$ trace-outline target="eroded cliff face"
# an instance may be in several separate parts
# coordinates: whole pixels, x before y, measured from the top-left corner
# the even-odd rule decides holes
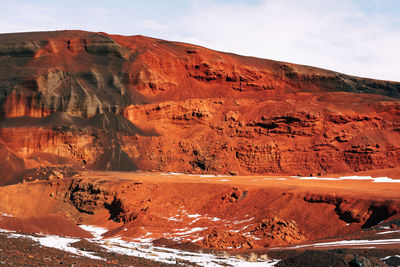
[[[146,170],[225,173],[259,173],[301,175],[359,171],[400,166],[399,133],[399,83],[359,78],[316,68],[219,52],[188,44],[171,42],[140,36],[127,37],[77,31],[61,31],[0,35],[0,123],[1,153],[6,155],[4,163],[12,167],[10,172],[2,171],[2,183],[16,182],[26,170],[42,166],[69,166],[102,170]]]
[[[362,171],[372,169],[391,168],[398,166],[400,157],[397,115],[392,111],[400,108],[398,102],[379,102],[369,103],[357,102],[352,94],[334,93],[331,97],[331,103],[320,102],[315,94],[298,94],[277,100],[230,100],[224,99],[202,100],[191,100],[142,106],[129,106],[124,114],[135,124],[144,128],[152,128],[160,135],[133,139],[126,138],[127,148],[132,143],[142,154],[131,153],[131,158],[137,158],[138,162],[151,169],[187,172],[236,173],[256,173],[314,175],[343,172]],[[376,96],[367,96],[370,100]]]

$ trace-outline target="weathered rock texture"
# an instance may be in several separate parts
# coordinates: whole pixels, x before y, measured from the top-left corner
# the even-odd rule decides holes
[[[189,176],[177,178],[173,176],[144,173],[100,172],[82,172],[74,179],[57,179],[5,186],[0,186],[0,226],[5,228],[26,231],[39,231],[37,229],[48,229],[55,234],[59,231],[63,234],[79,234],[78,227],[70,223],[62,223],[67,219],[75,223],[101,226],[110,229],[104,236],[109,237],[167,239],[194,242],[201,247],[220,250],[232,248],[243,249],[256,249],[295,244],[327,237],[336,237],[350,234],[354,237],[366,239],[359,230],[365,229],[370,232],[391,224],[396,230],[400,217],[400,197],[398,193],[399,184],[379,183],[373,184],[369,181],[301,181],[297,179],[281,180],[266,180],[261,177],[250,179],[243,177],[233,177],[231,181],[204,181],[210,177]],[[2,219],[3,212],[15,216]],[[380,236],[372,232],[373,238]]]
[[[4,158],[0,169],[1,183],[12,183],[19,180],[22,173],[37,167],[68,165],[99,170],[146,170],[225,173],[229,172],[302,175],[360,171],[400,166],[400,83],[359,78],[317,68],[218,52],[193,45],[166,41],[140,36],[128,37],[78,31],[59,31],[0,35],[0,153]]]

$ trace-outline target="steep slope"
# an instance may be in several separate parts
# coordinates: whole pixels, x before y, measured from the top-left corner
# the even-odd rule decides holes
[[[101,170],[146,170],[202,172],[218,172],[308,174],[360,171],[400,166],[399,115],[400,83],[359,78],[317,68],[218,52],[193,45],[166,41],[140,36],[128,37],[78,31],[59,31],[0,35],[0,104],[1,116],[0,127],[1,153],[5,155],[1,170],[1,183],[12,183],[20,180],[23,174],[34,168],[68,166]]]

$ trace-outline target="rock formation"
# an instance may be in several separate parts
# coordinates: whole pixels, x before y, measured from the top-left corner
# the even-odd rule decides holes
[[[0,35],[0,154],[4,156],[0,172],[2,184],[14,183],[37,168],[71,166],[77,169],[112,170],[145,170],[216,173],[314,175],[360,171],[396,167],[400,165],[400,83],[359,78],[317,68],[219,52],[194,45],[161,40],[140,36],[129,37],[78,31],[57,31]]]

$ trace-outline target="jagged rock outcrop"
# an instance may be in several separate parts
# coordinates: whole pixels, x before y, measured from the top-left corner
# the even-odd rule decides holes
[[[244,249],[252,249],[255,245],[254,238],[246,236],[236,232],[227,230],[220,230],[214,229],[203,241],[203,246],[207,248],[215,249],[219,250],[236,248],[235,249],[243,248]]]
[[[202,243],[205,248],[220,249],[235,248],[249,249],[273,246],[288,245],[308,240],[299,229],[294,221],[289,221],[276,217],[263,220],[257,224],[251,225],[240,231],[235,231],[227,229],[213,229],[210,234],[205,237]]]
[[[359,78],[317,68],[218,52],[193,45],[166,41],[140,36],[129,37],[77,31],[0,34],[0,136],[7,166],[12,166],[11,173],[1,172],[3,184],[17,182],[25,170],[42,166],[69,164],[76,167],[103,170],[147,170],[226,173],[315,174],[359,171],[400,166],[400,135],[399,115],[400,83]]]
[[[376,201],[372,203],[365,201],[354,201],[354,199],[347,199],[342,197],[338,197],[330,195],[311,194],[304,197],[304,201],[312,203],[323,203],[330,204],[335,206],[335,211],[341,220],[345,221],[347,223],[361,223],[363,228],[368,228],[375,225],[388,218],[395,214],[399,213],[399,211],[396,207],[393,201]]]
[[[301,242],[307,240],[303,233],[297,228],[296,222],[292,221],[285,220],[278,217],[274,217],[270,219],[265,219],[261,221],[258,225],[254,226],[252,230],[250,230],[250,234],[255,236],[263,240],[265,246],[275,246],[292,244]]]

